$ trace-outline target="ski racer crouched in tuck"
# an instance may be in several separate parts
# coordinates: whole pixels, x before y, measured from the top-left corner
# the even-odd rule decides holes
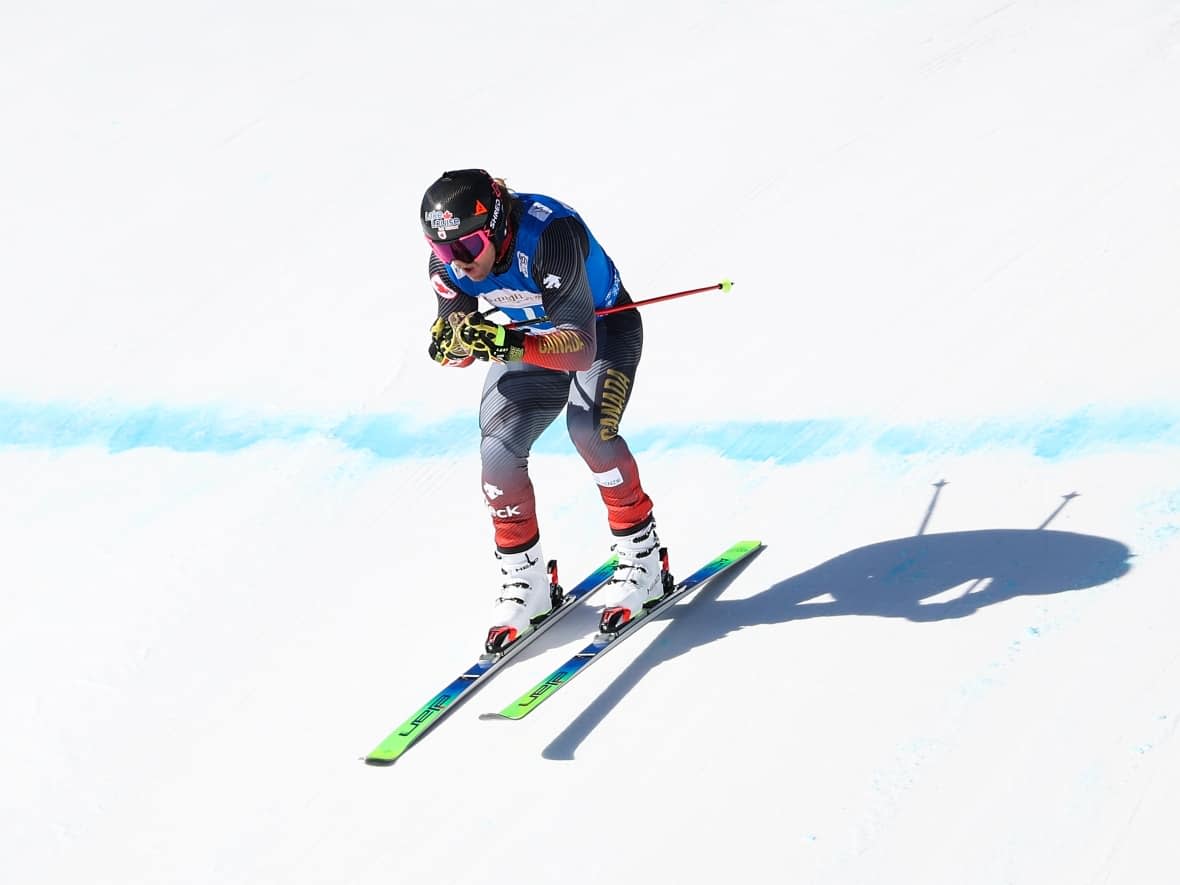
[[[643,489],[634,458],[618,428],[632,389],[644,339],[639,311],[625,310],[597,318],[595,310],[632,303],[615,266],[577,212],[550,196],[510,191],[504,182],[477,168],[446,172],[426,190],[421,203],[421,225],[432,250],[428,271],[439,307],[431,331],[430,356],[443,367],[468,367],[476,360],[490,362],[480,402],[481,457],[483,490],[494,527],[495,552],[503,576],[485,645],[489,654],[501,651],[527,633],[560,602],[543,556],[528,461],[532,445],[565,407],[568,435],[597,483],[606,511],[618,564],[602,592],[602,629],[615,630],[664,594],[666,577],[649,496]],[[478,297],[500,311],[517,327],[511,328],[490,321],[479,310]]]

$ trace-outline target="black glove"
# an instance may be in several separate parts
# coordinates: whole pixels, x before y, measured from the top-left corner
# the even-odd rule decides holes
[[[489,321],[480,312],[473,312],[466,317],[457,329],[458,335],[467,352],[476,359],[487,361],[509,362],[522,360],[524,355],[524,333],[518,330],[513,330]]]
[[[466,319],[462,312],[455,312],[446,317],[438,316],[431,328],[431,341],[428,352],[433,360],[444,366],[466,367],[475,360],[470,350],[457,338],[456,331]]]

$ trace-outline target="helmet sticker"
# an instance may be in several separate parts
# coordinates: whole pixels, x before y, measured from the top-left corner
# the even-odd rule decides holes
[[[440,238],[445,239],[447,231],[454,230],[460,227],[461,223],[461,219],[457,217],[449,210],[443,210],[435,209],[428,212],[423,216],[430,227],[438,231]]]

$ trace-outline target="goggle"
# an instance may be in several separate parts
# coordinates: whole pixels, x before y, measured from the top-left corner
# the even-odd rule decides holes
[[[441,242],[436,241],[427,236],[426,238],[435,254],[442,261],[449,264],[455,261],[460,261],[466,263],[474,262],[485,250],[491,246],[491,241],[487,231],[482,229],[461,237],[453,241]]]

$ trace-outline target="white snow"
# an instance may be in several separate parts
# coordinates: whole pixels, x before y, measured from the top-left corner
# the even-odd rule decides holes
[[[1175,0],[835,0],[625,3],[147,3],[34,3],[0,10],[0,698],[0,838],[5,882],[169,883],[602,882],[976,883],[1161,885],[1178,881],[1180,518],[1180,261],[1180,3]],[[680,575],[742,536],[768,545],[745,569],[697,592],[518,723],[480,722],[562,661],[594,630],[594,607],[576,611],[388,770],[358,759],[478,655],[496,577],[479,479],[475,421],[482,368],[444,372],[424,355],[434,308],[416,216],[421,190],[443,170],[475,164],[581,210],[639,298],[734,279],[736,287],[648,308],[644,361],[624,423]],[[557,423],[532,461],[546,547],[570,582],[604,558],[609,541],[597,490]]]

